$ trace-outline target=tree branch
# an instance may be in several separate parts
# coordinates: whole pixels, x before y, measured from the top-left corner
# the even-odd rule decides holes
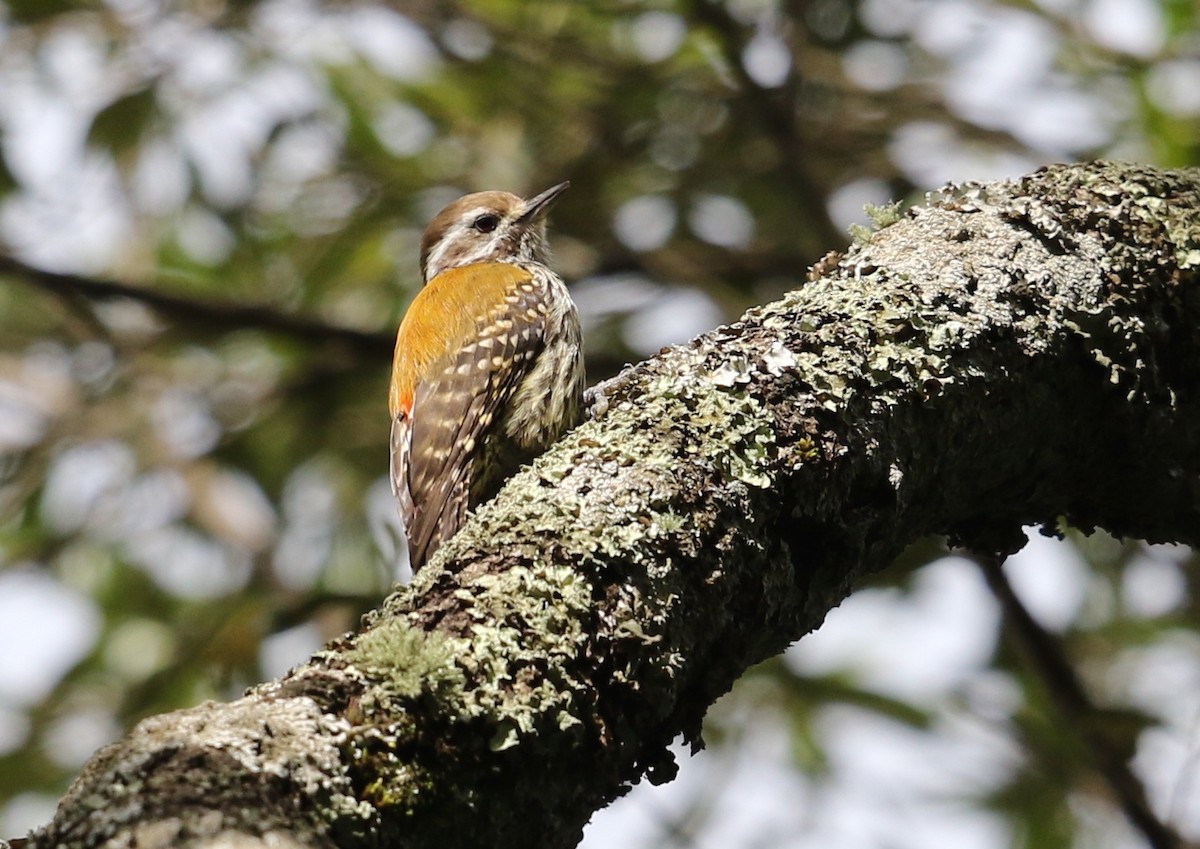
[[[857,582],[921,537],[939,533],[977,550],[1008,552],[1021,547],[1023,525],[1068,519],[1153,540],[1200,542],[1200,174],[1099,164],[1051,168],[1019,181],[953,189],[880,231],[786,298],[627,371],[592,396],[596,419],[580,427],[511,481],[416,577],[347,636],[286,676],[229,705],[210,704],[147,721],[88,765],[35,847],[94,847],[114,835],[170,833],[174,845],[210,845],[214,835],[284,833],[299,846],[480,846],[573,846],[589,816],[644,775],[657,782],[672,777],[671,740],[681,734],[696,744],[705,709],[746,669],[814,628]]]
[[[1010,640],[1049,693],[1066,729],[1080,738],[1093,767],[1108,785],[1126,816],[1153,849],[1178,849],[1184,845],[1179,835],[1153,812],[1146,797],[1145,788],[1110,739],[1100,732],[1100,715],[1070,663],[1053,637],[1044,630],[1020,601],[1003,571],[1001,558],[977,554],[972,554],[1002,609]]]
[[[390,357],[393,340],[390,334],[370,332],[291,315],[266,306],[204,301],[109,280],[94,279],[71,274],[52,272],[31,266],[10,257],[0,256],[0,275],[7,275],[55,295],[76,295],[95,301],[125,299],[142,303],[156,312],[186,326],[202,326],[209,330],[216,328],[226,332],[248,328],[282,333],[310,343],[343,345],[357,352],[377,356]]]

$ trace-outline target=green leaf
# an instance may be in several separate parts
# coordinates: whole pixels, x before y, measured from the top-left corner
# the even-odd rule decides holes
[[[154,87],[147,87],[119,98],[97,113],[89,130],[88,143],[108,150],[118,157],[133,151],[141,141],[147,128],[156,112],[157,99]]]
[[[0,196],[7,194],[17,188],[18,182],[16,178],[12,173],[4,157],[0,153]]]
[[[84,6],[86,4],[64,0],[9,0],[6,4],[10,21],[17,23],[35,23]]]

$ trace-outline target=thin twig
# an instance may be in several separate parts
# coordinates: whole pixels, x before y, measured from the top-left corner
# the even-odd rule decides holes
[[[1109,786],[1128,819],[1154,849],[1180,849],[1185,845],[1178,833],[1154,814],[1148,803],[1144,786],[1131,770],[1127,762],[1104,736],[1097,731],[1099,712],[1087,694],[1081,681],[1056,639],[1039,624],[1020,601],[1003,571],[1001,558],[994,555],[973,554],[992,592],[1001,604],[1010,640],[1046,688],[1066,727],[1074,730],[1088,753],[1093,766]]]

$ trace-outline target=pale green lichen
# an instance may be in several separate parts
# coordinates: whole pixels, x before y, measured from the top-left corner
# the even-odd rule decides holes
[[[760,371],[747,360],[738,360],[734,363],[725,362],[708,375],[708,379],[719,391],[689,392],[682,415],[685,425],[701,432],[702,440],[689,446],[690,451],[704,450],[729,477],[755,487],[769,487],[774,479],[771,470],[775,439],[774,424],[764,406],[748,391],[738,388],[749,383]]]
[[[581,628],[591,600],[591,585],[575,570],[561,565],[517,566],[503,572],[482,575],[461,588],[470,602],[467,611],[473,620],[470,641],[465,641],[456,659],[464,674],[477,684],[469,699],[462,704],[462,717],[485,720],[493,727],[492,748],[503,749],[517,745],[523,735],[534,733],[542,722],[548,722],[561,729],[574,725],[575,702],[572,690],[579,685],[570,681],[546,678],[537,670],[548,661],[556,666],[575,657],[586,636]]]
[[[1174,246],[1175,261],[1181,269],[1186,270],[1200,268],[1200,224],[1192,214],[1185,213],[1186,205],[1168,203],[1164,202],[1160,205],[1153,207],[1158,220],[1162,223],[1168,238]]]
[[[866,204],[863,208],[870,222],[870,226],[856,223],[849,224],[848,232],[854,244],[860,246],[868,244],[875,233],[897,223],[903,216],[904,204],[899,201],[884,205]]]
[[[411,699],[422,693],[460,690],[465,680],[461,671],[454,663],[455,656],[461,649],[461,641],[452,640],[439,632],[429,632],[414,628],[398,616],[382,619],[375,627],[360,633],[353,646],[344,653],[350,663],[371,678],[381,681],[389,696]]]
[[[356,707],[371,721],[353,742],[354,758],[368,774],[377,775],[363,795],[381,807],[407,807],[415,803],[424,779],[395,754],[407,743],[407,702],[416,697],[438,699],[436,712],[443,723],[479,725],[492,751],[511,749],[541,730],[569,731],[584,728],[576,695],[585,684],[561,673],[579,654],[591,593],[590,584],[576,570],[563,566],[536,563],[495,573],[482,573],[453,591],[470,620],[468,637],[453,637],[416,627],[416,612],[397,610],[360,635],[345,657],[370,682]],[[422,570],[420,581],[435,581]],[[401,604],[400,596],[394,596],[391,605]]]
[[[854,245],[864,245],[869,243],[871,237],[875,231],[868,226],[857,223],[851,223],[847,229],[848,233]]]
[[[786,371],[796,368],[797,363],[796,356],[782,341],[776,340],[762,357],[762,364],[766,373],[771,376],[778,377]]]
[[[889,204],[879,205],[866,203],[864,210],[878,231],[899,222],[903,216],[904,204],[900,200]]]
[[[669,510],[664,513],[655,512],[651,513],[652,529],[667,535],[672,534],[682,529],[686,523],[686,518],[672,510]]]

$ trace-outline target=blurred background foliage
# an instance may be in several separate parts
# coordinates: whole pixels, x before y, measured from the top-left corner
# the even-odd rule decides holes
[[[945,181],[1017,176],[1047,162],[1106,156],[1177,166],[1200,163],[1200,37],[1195,0],[487,0],[317,3],[312,0],[11,0],[0,7],[0,837],[40,823],[85,758],[142,716],[237,692],[305,657],[379,599],[401,562],[385,474],[390,334],[416,288],[419,232],[441,205],[469,189],[539,190],[566,178],[573,184],[552,215],[554,258],[582,308],[592,381],[800,285],[808,265],[845,244],[865,205],[916,199]],[[1200,641],[1193,553],[1067,532],[1065,543],[1040,538],[1007,566],[1009,580],[1095,704],[1064,708],[1061,684],[1000,639],[1011,623],[975,566],[929,547],[851,598],[816,635],[750,673],[710,714],[707,752],[683,761],[678,782],[637,791],[595,819],[585,840],[591,846],[1140,846],[1148,839],[1124,819],[1094,756],[1096,738],[1129,756],[1156,818],[1192,839],[1200,838]]]

